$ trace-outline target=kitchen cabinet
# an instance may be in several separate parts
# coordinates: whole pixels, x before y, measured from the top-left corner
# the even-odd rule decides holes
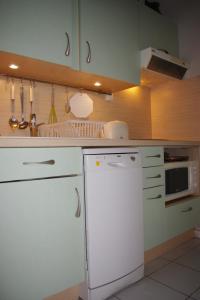
[[[143,177],[143,197],[144,209],[143,207],[144,215],[144,246],[145,250],[150,249],[162,243],[165,239],[165,209],[164,186],[164,159],[163,154],[164,152],[163,147],[146,147],[140,148],[142,155]]]
[[[0,148],[1,174],[5,173],[5,180],[1,175],[0,190],[0,263],[1,267],[0,276],[0,299],[9,300],[30,300],[43,299],[84,281],[84,254],[83,188],[82,161],[81,148],[70,148],[6,149]],[[14,181],[15,173],[15,167],[20,174]],[[12,167],[14,157],[17,163]]]
[[[144,240],[145,250],[150,249],[157,245],[161,244],[165,239],[165,227],[163,223],[163,221],[165,218],[165,206],[164,191],[164,187],[162,186],[157,186],[159,187],[147,188],[149,189],[144,189],[143,193],[144,197],[144,229],[145,227],[144,234]]]
[[[142,4],[139,4],[139,29],[140,49],[144,49],[148,47],[152,47],[154,48],[167,50],[171,54],[177,56],[178,54],[178,30],[177,25],[165,16],[162,15]]]
[[[166,231],[167,235],[166,238],[169,239],[174,237],[188,230],[193,228],[199,223],[200,213],[200,198],[198,197],[188,197],[187,201],[181,203],[177,203],[168,207],[167,206],[165,210],[166,212]]]
[[[83,1],[79,1],[80,5],[80,70],[83,71],[115,79],[126,81],[132,83],[139,83],[139,55],[138,32],[138,5],[137,1],[125,0],[126,1],[116,0],[85,0]]]
[[[76,39],[76,28],[75,17],[77,12],[76,8],[77,0],[46,0],[42,1],[36,0],[32,1],[28,0],[20,0],[16,1],[12,0],[1,0],[0,5],[0,37],[1,41],[0,50],[17,54],[37,59],[51,62],[71,67],[76,67]],[[70,52],[67,57],[66,54],[67,44],[70,48]]]

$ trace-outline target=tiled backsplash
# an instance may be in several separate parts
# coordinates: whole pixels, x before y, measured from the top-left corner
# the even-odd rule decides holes
[[[115,93],[112,100],[106,100],[106,96],[104,95],[93,92],[87,92],[94,102],[94,112],[89,116],[88,120],[104,121],[119,120],[127,122],[129,126],[130,138],[151,138],[151,122],[150,99],[150,91],[148,88],[140,87],[135,87],[121,92]],[[29,136],[30,134],[29,128],[22,130],[17,129],[13,130],[9,126],[8,121],[11,115],[10,90],[10,83],[9,78],[0,75],[0,135]],[[43,122],[48,123],[48,119],[51,103],[51,93],[52,85],[47,83],[35,82],[33,110],[36,113],[37,123]],[[54,85],[55,93],[55,105],[57,116],[59,122],[70,119],[77,119],[70,113],[65,113],[65,104],[70,97],[79,90],[64,86]],[[20,105],[20,92],[21,80],[14,77],[15,89],[15,114],[18,119],[21,120]],[[29,122],[30,114],[29,92],[30,81],[26,80],[23,80],[23,84],[25,93],[25,119]]]

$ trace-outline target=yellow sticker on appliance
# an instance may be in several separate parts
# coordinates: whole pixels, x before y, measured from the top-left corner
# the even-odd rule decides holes
[[[96,166],[100,166],[100,161],[96,161]]]

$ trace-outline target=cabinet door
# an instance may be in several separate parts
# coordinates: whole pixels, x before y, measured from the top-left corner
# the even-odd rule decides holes
[[[0,50],[30,57],[68,66],[72,66],[75,58],[73,56],[75,38],[74,36],[73,15],[75,12],[73,7],[76,0],[45,0],[41,1],[37,0],[32,1],[30,0],[1,0],[0,5],[0,39],[1,41]],[[64,32],[68,33],[71,48],[71,52],[69,56],[64,55],[67,45],[67,38]]]
[[[193,228],[194,227],[199,223],[200,211],[200,202],[199,198],[195,199],[181,203],[172,205],[172,206],[166,208],[166,227],[168,239],[169,239],[186,231]]]
[[[144,242],[145,250],[151,249],[152,248],[160,244],[164,241],[166,236],[165,233],[165,228],[164,217],[165,213],[164,194],[164,188],[165,187],[161,186],[160,187],[150,188],[144,190]]]
[[[173,55],[178,56],[178,29],[176,24],[166,17],[141,4],[140,5],[140,10],[139,8],[140,14],[140,49],[144,49],[148,47],[152,47],[160,49],[164,49]]]
[[[81,211],[81,216],[77,218],[78,194],[79,193],[81,204],[83,205],[82,189],[82,178],[81,177],[38,180],[21,182],[3,183],[0,184],[0,265],[0,299],[9,300],[40,300],[48,296],[59,292],[84,280],[84,258],[83,219],[83,206]]]
[[[138,6],[135,0],[108,0],[80,0],[80,69],[87,72],[133,83],[139,83],[139,61],[138,28]]]

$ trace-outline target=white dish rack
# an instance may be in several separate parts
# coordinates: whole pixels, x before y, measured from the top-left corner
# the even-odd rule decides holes
[[[44,125],[39,126],[38,131],[38,135],[42,137],[66,137],[85,138],[100,138],[102,133],[103,127],[105,123],[105,122],[101,121],[97,121],[75,120],[68,120],[66,121],[52,124]]]

